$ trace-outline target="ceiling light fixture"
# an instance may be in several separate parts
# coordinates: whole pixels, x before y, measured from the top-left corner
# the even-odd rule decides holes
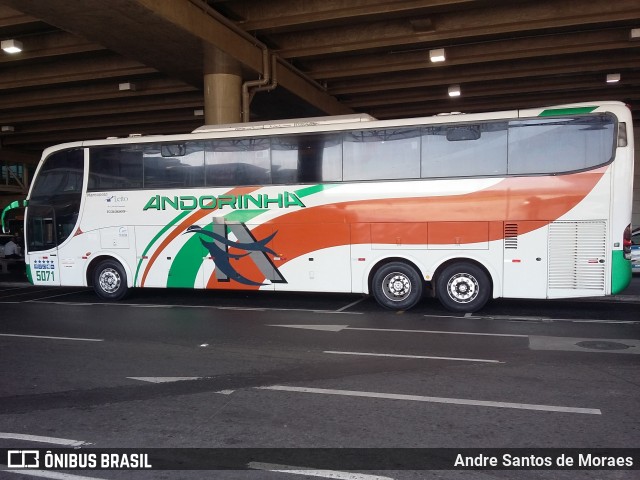
[[[15,131],[15,127],[10,125],[3,125],[2,127],[1,125],[0,131],[3,133],[11,133]]]
[[[446,59],[445,53],[445,49],[444,48],[440,48],[438,49],[433,49],[429,51],[429,57],[431,62],[433,63],[444,62]]]
[[[204,116],[204,110],[202,109],[195,109],[194,112],[194,116]]]
[[[640,28],[632,28],[630,32],[630,39],[633,40],[640,40]]]
[[[448,89],[448,95],[451,97],[457,97],[461,95],[461,90],[459,85],[450,85]]]
[[[127,82],[125,83],[120,83],[119,86],[119,90],[122,91],[135,91],[136,89],[136,85],[135,83]]]
[[[12,39],[8,39],[10,40],[5,40],[1,41],[0,48],[7,53],[13,54],[21,52],[23,48],[22,42]]]
[[[609,83],[616,83],[620,81],[621,77],[622,76],[618,73],[613,73],[615,74],[607,74],[606,78],[606,82]]]

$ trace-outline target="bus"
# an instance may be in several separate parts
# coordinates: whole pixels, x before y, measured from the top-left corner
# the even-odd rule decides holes
[[[199,127],[190,134],[120,138],[69,143],[45,149],[26,200],[25,227],[27,275],[35,285],[91,286],[102,300],[120,300],[134,287],[349,293],[372,295],[383,308],[407,310],[429,295],[453,312],[476,312],[492,298],[546,299],[612,295],[621,292],[631,280],[630,246],[633,166],[632,118],[628,107],[618,102],[606,101],[493,113],[448,115],[381,121],[364,114]]]

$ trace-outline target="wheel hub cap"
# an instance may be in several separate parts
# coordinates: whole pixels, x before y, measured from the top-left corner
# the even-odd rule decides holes
[[[385,286],[384,293],[387,298],[393,301],[401,301],[408,297],[411,292],[411,282],[408,277],[403,274],[395,272],[386,276],[383,283]]]
[[[468,303],[474,300],[478,296],[479,290],[479,286],[477,280],[472,275],[464,273],[460,273],[453,276],[448,283],[447,291],[451,299],[459,303]]]
[[[100,287],[107,293],[113,293],[118,290],[121,281],[118,272],[113,269],[105,269],[100,275],[99,279],[100,283]]]

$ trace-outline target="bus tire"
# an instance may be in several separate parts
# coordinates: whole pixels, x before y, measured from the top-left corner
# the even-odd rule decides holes
[[[107,300],[121,300],[128,294],[127,278],[123,267],[118,261],[112,260],[104,260],[95,268],[93,279],[93,286],[96,293],[100,298]]]
[[[439,300],[444,307],[451,311],[456,312],[472,313],[478,311],[486,304],[490,297],[491,293],[491,282],[486,272],[478,266],[469,262],[457,262],[449,265],[438,275],[436,283],[436,293]]]
[[[380,267],[375,273],[372,280],[372,288],[373,296],[380,305],[386,308],[394,310],[406,310],[415,306],[422,297],[423,293],[423,281],[418,271],[413,267],[406,263],[400,262],[391,262]]]

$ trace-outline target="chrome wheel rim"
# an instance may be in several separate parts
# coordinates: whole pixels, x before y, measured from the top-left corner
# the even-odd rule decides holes
[[[476,299],[479,293],[479,284],[477,280],[474,276],[467,273],[458,273],[450,278],[447,285],[447,292],[450,298],[457,303],[469,303]]]
[[[102,270],[99,276],[99,284],[101,289],[105,292],[111,294],[117,292],[120,287],[121,283],[121,277],[118,271],[112,268],[107,268]]]
[[[397,302],[405,300],[411,293],[412,289],[411,280],[405,275],[399,272],[394,272],[387,275],[384,279],[382,283],[383,288],[382,289],[386,298],[392,301]]]

